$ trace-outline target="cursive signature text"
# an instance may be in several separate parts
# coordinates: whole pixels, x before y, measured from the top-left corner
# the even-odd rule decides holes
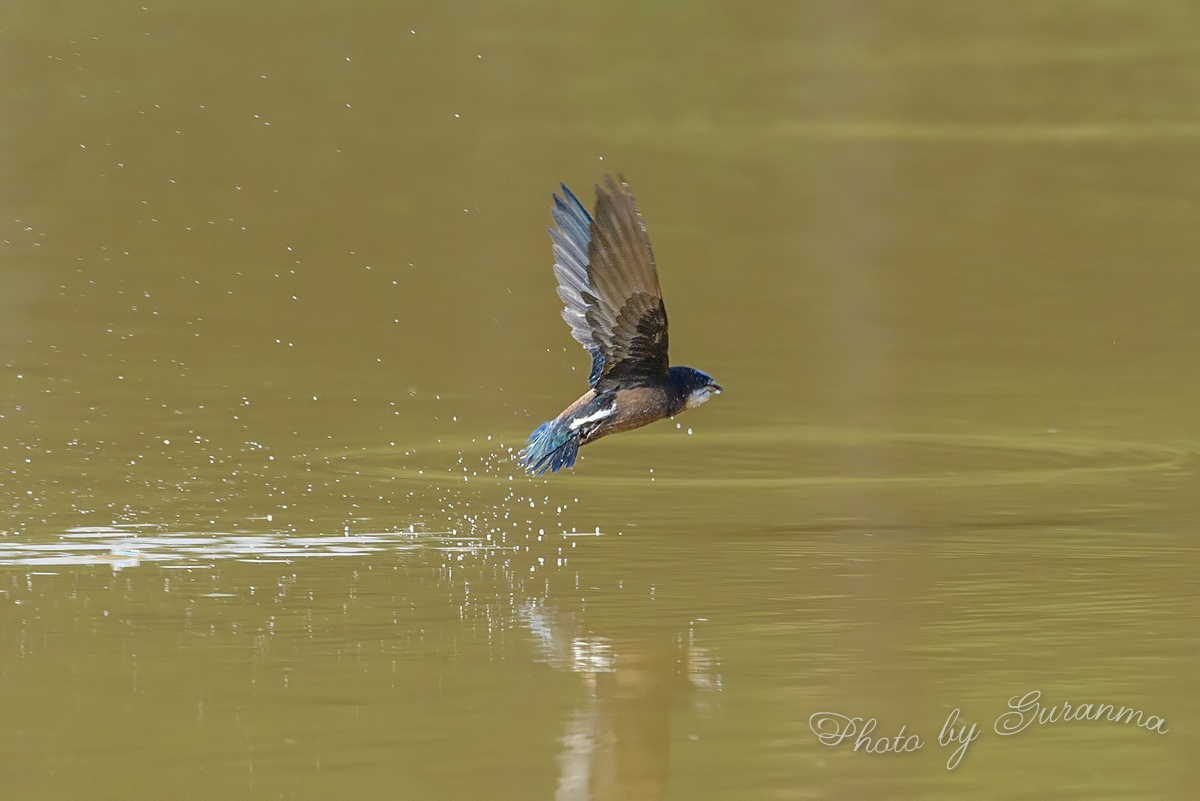
[[[851,717],[829,712],[818,712],[809,717],[809,726],[822,744],[835,747],[850,737],[855,737],[853,750],[879,754],[888,753],[912,752],[922,748],[923,744],[916,734],[905,736],[905,726],[901,726],[900,731],[892,738],[882,737],[870,738],[877,724],[875,717],[864,721],[861,717]]]
[[[1103,719],[1113,722],[1130,723],[1161,734],[1167,733],[1165,718],[1155,715],[1145,716],[1142,711],[1122,706],[1118,709],[1110,704],[1089,704],[1073,705],[1067,702],[1047,708],[1040,701],[1041,691],[1035,690],[1019,697],[1013,696],[1008,702],[1009,711],[999,716],[994,723],[994,729],[997,734],[1007,736],[1022,731],[1034,722],[1040,725],[1069,721],[1091,720],[1096,721]]]

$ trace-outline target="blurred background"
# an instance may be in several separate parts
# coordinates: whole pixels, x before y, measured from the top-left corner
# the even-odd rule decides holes
[[[1200,450],[1200,7],[1183,0],[1090,2],[565,4],[67,2],[0,8],[0,781],[12,798],[626,798],[1193,798],[1198,788]],[[686,416],[588,446],[574,471],[535,481],[517,473],[510,450],[584,390],[588,361],[559,316],[548,234],[550,195],[564,181],[588,204],[604,173],[623,173],[642,205],[670,316],[672,360],[711,372],[726,393]],[[1010,698],[1035,690],[1045,705],[1107,703],[1166,718],[1167,735],[1104,720],[1037,725],[1005,738],[991,730]],[[824,711],[879,720],[874,736],[921,735],[921,751],[883,756],[818,742],[808,716]],[[953,772],[937,734],[954,708],[982,731]]]

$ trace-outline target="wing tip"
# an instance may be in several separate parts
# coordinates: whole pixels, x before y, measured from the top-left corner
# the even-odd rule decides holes
[[[582,218],[591,224],[591,217],[586,208],[578,198],[565,183],[560,183],[561,198],[558,193],[552,193],[552,198],[554,202],[553,210],[561,210]]]

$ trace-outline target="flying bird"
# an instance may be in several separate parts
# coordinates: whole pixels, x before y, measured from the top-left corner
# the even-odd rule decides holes
[[[552,238],[559,298],[564,302],[563,315],[574,337],[592,357],[588,391],[554,418],[535,429],[518,455],[519,464],[530,474],[554,473],[575,463],[579,448],[606,435],[634,429],[697,406],[723,390],[707,373],[689,367],[669,366],[667,317],[650,243],[633,194],[623,178],[605,177],[604,186],[597,186],[593,217],[564,183],[561,197],[554,194]]]

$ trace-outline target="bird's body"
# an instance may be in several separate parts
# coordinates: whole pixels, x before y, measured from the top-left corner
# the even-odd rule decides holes
[[[689,367],[669,367],[667,319],[650,244],[629,185],[606,176],[605,187],[598,186],[594,219],[564,184],[562,199],[556,195],[552,214],[557,227],[549,229],[554,243],[555,271],[564,308],[563,315],[574,335],[592,357],[588,391],[553,419],[536,428],[518,458],[529,473],[554,472],[573,465],[580,447],[604,436],[636,428],[696,406],[722,390],[709,375]]]

